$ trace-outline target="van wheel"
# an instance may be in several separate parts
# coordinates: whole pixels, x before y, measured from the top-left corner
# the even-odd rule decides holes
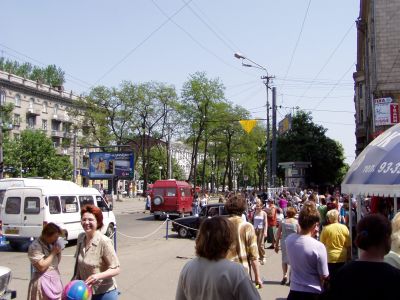
[[[109,224],[109,225],[105,233],[106,236],[110,238],[113,234],[114,232],[114,228],[113,224]]]
[[[154,215],[154,219],[156,220],[160,220],[160,215]]]
[[[178,236],[181,238],[185,238],[189,237],[189,231],[184,227],[180,227],[178,231]]]
[[[12,249],[16,251],[20,250],[22,244],[20,242],[10,241],[9,240],[9,244]]]

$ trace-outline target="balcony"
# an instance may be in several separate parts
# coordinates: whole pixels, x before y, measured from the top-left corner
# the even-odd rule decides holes
[[[74,134],[69,132],[64,132],[63,135],[64,138],[71,139],[74,137]]]
[[[52,130],[51,132],[51,136],[54,137],[63,138],[64,136],[64,132],[56,130]]]
[[[39,116],[41,114],[41,110],[39,109],[32,108],[28,108],[26,114],[28,115],[35,116]]]

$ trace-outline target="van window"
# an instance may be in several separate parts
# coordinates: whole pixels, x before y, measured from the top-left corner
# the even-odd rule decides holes
[[[105,212],[109,211],[109,207],[108,206],[102,197],[98,196],[96,196],[97,206],[104,212]]]
[[[63,213],[73,213],[78,212],[78,209],[77,200],[75,196],[61,196],[61,204]]]
[[[21,198],[19,197],[8,197],[6,203],[5,212],[8,214],[20,214],[21,202]]]
[[[61,212],[61,207],[60,203],[59,198],[55,196],[52,196],[48,198],[49,202],[49,206],[50,214],[60,214]]]
[[[82,208],[83,207],[86,205],[94,205],[93,197],[91,196],[79,196],[80,207]]]
[[[182,198],[183,197],[184,197],[187,196],[185,197],[191,196],[191,192],[190,189],[186,188],[181,188],[180,190]]]
[[[164,189],[162,188],[154,188],[153,190],[154,196],[164,196]]]
[[[177,196],[176,195],[176,188],[166,188],[166,196],[173,197]]]
[[[26,197],[24,203],[24,213],[27,214],[39,214],[40,210],[40,198],[36,197]]]

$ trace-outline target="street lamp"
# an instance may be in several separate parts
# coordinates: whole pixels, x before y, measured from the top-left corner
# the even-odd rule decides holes
[[[161,166],[159,166],[159,179],[161,180],[162,171],[163,167]]]
[[[270,88],[270,80],[274,78],[274,76],[269,76],[266,68],[238,52],[234,53],[234,57],[242,60],[242,66],[247,67],[251,67],[255,68],[260,69],[266,72],[266,76],[261,76],[261,78],[266,87],[267,100],[266,104],[267,110],[267,135],[266,139],[267,165],[267,171],[268,187],[274,186],[274,180],[276,176],[276,90],[274,86],[272,89],[272,145],[272,167],[271,169],[270,130],[270,116],[269,111],[270,107],[269,102],[269,95],[268,91]],[[250,62],[252,64],[244,63],[245,60]]]

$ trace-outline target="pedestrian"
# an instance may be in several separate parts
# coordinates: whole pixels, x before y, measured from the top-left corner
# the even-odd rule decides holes
[[[192,206],[192,215],[194,216],[198,216],[199,214],[199,205],[200,205],[199,201],[199,197],[197,192],[196,191],[193,197]]]
[[[61,258],[61,248],[57,241],[62,232],[59,226],[53,223],[48,223],[43,227],[41,235],[39,238],[33,241],[28,250],[28,257],[32,265],[33,272],[32,272],[28,290],[28,300],[51,299],[52,300],[61,299],[63,288],[60,273],[58,268]]]
[[[264,265],[265,261],[264,239],[267,235],[268,225],[267,215],[265,211],[263,211],[263,205],[261,200],[257,198],[255,205],[255,211],[252,220],[253,220],[253,224],[257,238],[257,244],[259,255],[259,260],[261,265]]]
[[[259,294],[252,283],[249,276],[241,265],[230,261],[226,257],[228,251],[235,238],[235,232],[231,229],[232,225],[226,218],[217,216],[206,220],[201,225],[196,240],[195,248],[197,257],[187,263],[183,268],[180,274],[176,294],[176,300],[197,299],[208,299],[212,300],[227,299],[261,299]]]
[[[116,281],[114,277],[120,273],[120,264],[111,240],[99,231],[103,226],[103,216],[101,210],[97,207],[93,205],[87,205],[81,209],[81,224],[84,231],[78,236],[77,245],[77,249],[75,254],[76,260],[76,271],[74,275],[74,279],[84,280],[86,284],[92,287],[93,293],[92,300],[112,300],[118,298],[118,294]]]
[[[298,211],[293,207],[287,207],[287,216],[281,223],[278,228],[276,237],[275,248],[275,252],[278,253],[279,251],[279,243],[281,240],[281,254],[283,277],[280,283],[282,285],[286,284],[288,280],[289,262],[287,255],[286,244],[286,240],[289,235],[293,233],[300,233],[300,228],[298,223],[295,217]]]
[[[318,223],[320,217],[315,204],[312,200],[304,203],[299,215],[300,234],[294,233],[286,238],[286,248],[289,264],[291,266],[290,285],[290,291],[287,299],[291,300],[302,299],[300,300],[318,299],[323,290],[323,283],[329,275],[327,260],[327,253],[324,245],[313,237],[318,229]]]
[[[242,215],[246,208],[246,200],[240,195],[232,195],[225,201],[225,209],[230,216],[229,219],[233,225],[232,229],[234,233],[234,239],[227,254],[227,259],[239,263],[251,274],[251,270],[253,270],[255,283],[261,287],[263,283],[261,279],[258,260],[259,260],[259,256],[255,231],[253,225],[242,219]]]
[[[200,206],[201,208],[205,207],[208,203],[208,200],[207,195],[208,194],[204,193],[201,195],[200,202]]]
[[[145,210],[151,210],[151,198],[150,193],[146,193],[146,199]]]
[[[350,234],[348,228],[344,225],[338,222],[339,218],[339,214],[338,210],[334,209],[327,212],[326,216],[328,223],[323,229],[320,236],[320,241],[325,245],[327,253],[328,259],[328,265],[330,280],[333,280],[337,272],[351,257],[351,247]]]
[[[384,257],[385,262],[386,262],[399,269],[400,269],[400,213],[397,213],[394,217],[392,221],[392,229],[393,231],[391,237],[391,249],[389,253]]]
[[[268,222],[268,227],[267,242],[272,244],[266,249],[274,249],[275,247],[275,237],[277,229],[278,222],[277,219],[277,212],[276,207],[272,198],[268,198],[268,205],[266,209],[267,216]]]
[[[361,219],[357,225],[357,231],[356,244],[360,251],[359,260],[353,261],[348,263],[338,271],[336,276],[331,283],[331,288],[330,295],[331,299],[339,299],[343,300],[352,299],[361,299],[365,300],[380,299],[390,300],[399,299],[398,285],[400,281],[400,270],[387,263],[384,262],[384,256],[390,251],[392,229],[390,221],[381,214],[370,214]]]
[[[286,217],[286,213],[288,204],[288,201],[285,194],[282,193],[280,197],[279,198],[278,204],[279,206],[283,212],[284,217]]]

